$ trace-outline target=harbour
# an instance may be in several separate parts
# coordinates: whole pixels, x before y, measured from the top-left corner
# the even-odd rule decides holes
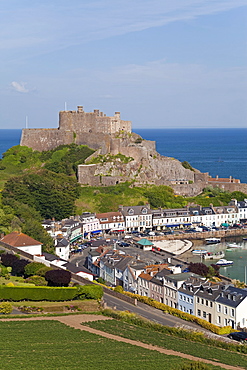
[[[213,244],[209,245],[205,242],[201,240],[193,241],[193,248],[179,256],[180,258],[188,263],[193,262],[200,262],[204,263],[208,266],[214,264],[219,260],[215,259],[204,259],[202,254],[193,254],[192,251],[193,249],[200,250],[206,250],[213,254],[223,252],[226,260],[230,260],[233,261],[233,264],[228,266],[220,266],[220,274],[225,276],[231,279],[236,279],[247,284],[247,241],[240,237],[232,237],[230,240],[226,239],[217,244]],[[234,243],[240,247],[235,248],[231,248],[228,246]]]

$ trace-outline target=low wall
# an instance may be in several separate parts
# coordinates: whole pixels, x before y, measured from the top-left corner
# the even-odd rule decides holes
[[[202,240],[202,239],[214,237],[219,238],[223,238],[239,236],[247,236],[247,228],[243,228],[241,229],[230,229],[214,231],[199,232],[189,233],[175,234],[171,234],[163,236],[150,236],[146,238],[150,240],[150,241],[159,240],[178,240],[182,239],[195,240]]]

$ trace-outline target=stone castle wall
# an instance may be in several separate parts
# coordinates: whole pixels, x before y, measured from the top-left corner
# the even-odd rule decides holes
[[[95,110],[91,113],[84,112],[83,107],[79,105],[77,111],[61,111],[59,114],[59,130],[69,130],[75,132],[103,133],[110,135],[117,133],[120,131],[131,133],[132,130],[131,125],[131,121],[125,121],[120,119],[120,112],[115,112],[115,115],[113,117],[109,117],[99,110]]]
[[[207,186],[217,186],[228,191],[241,191],[247,193],[247,184],[242,184],[221,179],[226,181],[210,181],[209,173],[202,173],[196,170],[192,171],[183,167],[180,161],[173,158],[162,156],[156,151],[156,145],[154,141],[143,140],[139,135],[131,132],[131,121],[125,121],[120,119],[120,113],[117,111],[113,117],[108,117],[97,109],[90,113],[84,112],[83,107],[79,106],[77,111],[63,111],[59,113],[59,127],[56,129],[23,129],[22,133],[21,142],[21,146],[27,146],[39,151],[51,150],[61,145],[74,143],[80,145],[87,145],[96,151],[92,156],[111,154],[113,156],[120,153],[131,159],[126,163],[119,158],[113,162],[104,162],[100,164],[82,165],[78,166],[78,182],[85,185],[98,186],[114,185],[122,182],[131,181],[136,185],[152,184],[157,185],[167,185],[173,187],[176,194],[190,196],[198,195]]]
[[[27,146],[39,151],[44,151],[53,149],[60,145],[74,143],[80,145],[86,145],[96,150],[101,148],[103,154],[110,153],[112,144],[111,145],[111,140],[118,132],[124,132],[127,134],[131,134],[131,121],[125,121],[120,119],[120,113],[117,111],[113,117],[108,117],[97,110],[91,113],[85,113],[80,105],[77,111],[63,111],[59,113],[59,128],[55,129],[23,129],[20,145]]]

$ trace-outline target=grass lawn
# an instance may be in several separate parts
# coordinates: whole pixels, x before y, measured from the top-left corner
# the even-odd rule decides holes
[[[169,356],[128,344],[119,342],[89,333],[68,327],[61,323],[55,321],[5,322],[0,322],[0,330],[1,334],[0,339],[0,358],[1,368],[6,370],[13,369],[37,370],[42,369],[74,369],[93,370],[98,369],[117,370],[145,370],[162,369],[177,370],[181,369],[183,364],[187,363],[187,360],[173,356]],[[209,369],[219,369],[219,367],[212,367]]]
[[[138,340],[145,343],[156,345],[163,348],[170,349],[202,358],[210,360],[217,361],[230,365],[236,366],[240,366],[247,369],[247,355],[242,354],[218,348],[201,343],[191,342],[186,339],[170,336],[170,335],[161,333],[154,330],[140,327],[115,320],[108,320],[106,321],[102,321],[86,323],[83,324],[99,330],[128,338],[134,340]]]

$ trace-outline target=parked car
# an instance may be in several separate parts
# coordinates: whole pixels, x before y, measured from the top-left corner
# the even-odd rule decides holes
[[[229,338],[234,340],[239,341],[242,343],[246,343],[247,345],[247,332],[233,332],[228,335]]]

